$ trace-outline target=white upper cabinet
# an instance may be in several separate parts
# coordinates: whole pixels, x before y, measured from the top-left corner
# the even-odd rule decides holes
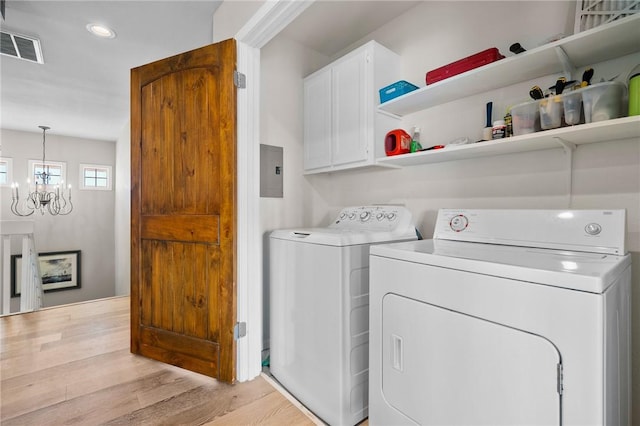
[[[399,80],[400,61],[397,55],[374,41],[371,41],[304,79],[304,167],[306,173],[317,173],[375,165],[377,157],[383,156],[385,133],[399,125],[400,119],[377,113],[379,101],[379,89]]]
[[[332,85],[331,73],[327,72],[313,75],[305,80],[304,87],[304,162],[305,170],[331,166],[332,156],[331,145],[326,142],[331,140],[332,129],[331,125],[332,121],[331,90]]]
[[[368,82],[371,72],[367,72],[367,66],[371,54],[364,49],[334,65],[331,70],[332,78],[332,117],[333,129],[332,141],[333,165],[341,165],[366,161],[368,153],[367,140],[368,136],[368,122],[367,105],[371,108],[373,106],[367,93]]]

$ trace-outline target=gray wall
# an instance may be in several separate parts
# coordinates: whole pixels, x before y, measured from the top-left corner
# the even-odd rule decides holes
[[[115,295],[114,260],[114,191],[101,191],[79,190],[79,163],[110,165],[115,173],[115,143],[54,135],[48,131],[46,141],[46,159],[54,161],[66,162],[67,172],[66,183],[72,184],[72,198],[75,209],[67,216],[53,216],[36,213],[27,218],[19,218],[10,212],[11,189],[7,187],[1,188],[0,197],[1,203],[0,220],[31,220],[35,222],[35,243],[38,252],[49,252],[73,250],[81,250],[81,288],[45,293],[44,306],[51,306],[113,296]],[[2,145],[2,156],[13,158],[13,180],[19,182],[24,195],[26,185],[28,160],[42,160],[42,134],[38,132],[25,132],[2,129],[0,133]],[[13,239],[12,246],[12,254],[19,254],[21,250],[20,239]],[[12,298],[12,311],[19,311],[19,298]]]
[[[640,290],[640,144],[634,139],[579,146],[575,152],[573,168],[568,169],[562,149],[557,149],[410,167],[396,170],[360,170],[305,176],[302,171],[302,78],[334,58],[324,58],[295,42],[280,36],[262,49],[262,84],[261,143],[284,147],[284,198],[262,200],[262,230],[265,236],[273,229],[304,226],[325,226],[344,206],[377,203],[402,203],[410,209],[422,234],[428,238],[432,233],[438,208],[524,208],[627,209],[627,246],[633,257],[632,290],[632,336],[640,336]],[[462,2],[426,1],[362,39],[351,48],[373,38],[402,56],[403,78],[423,87],[426,71],[494,46],[508,56],[510,44],[517,41],[530,50],[557,33],[572,34],[575,2],[564,1],[544,2],[534,1]],[[414,125],[422,127],[422,146],[447,142],[464,135],[478,141],[484,122],[484,109],[486,101],[493,100],[495,117],[508,107],[527,100],[529,89],[534,83],[546,88],[554,84],[558,74],[545,77],[446,104],[406,117],[403,126],[407,130]],[[613,76],[640,62],[640,53],[604,64],[592,64],[597,72],[594,81]],[[633,338],[633,363],[634,419],[640,418],[640,338]],[[265,250],[265,295],[268,294],[268,251]],[[266,328],[264,345],[268,348],[268,332]],[[573,181],[572,188],[567,184],[570,175]]]

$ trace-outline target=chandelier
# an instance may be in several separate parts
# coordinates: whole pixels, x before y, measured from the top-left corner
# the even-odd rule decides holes
[[[34,172],[35,182],[35,188],[29,188],[29,192],[25,199],[21,202],[18,184],[14,182],[11,186],[12,192],[11,212],[18,216],[29,216],[38,210],[43,216],[47,210],[51,215],[67,215],[72,211],[73,207],[71,200],[71,184],[67,188],[67,197],[65,198],[64,190],[62,181],[55,185],[50,183],[52,176],[50,172],[50,167],[46,165],[45,147],[46,137],[46,131],[50,129],[48,126],[38,126],[43,132],[42,143],[43,147],[42,164],[39,172]],[[27,185],[31,186],[29,180]]]

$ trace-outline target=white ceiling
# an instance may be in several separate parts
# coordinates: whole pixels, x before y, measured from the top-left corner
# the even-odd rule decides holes
[[[51,127],[50,133],[94,139],[115,141],[122,132],[129,118],[129,85],[130,69],[156,60],[211,43],[213,13],[221,2],[211,1],[43,1],[9,0],[6,4],[6,18],[2,25],[2,29],[40,38],[45,64],[37,64],[0,55],[1,89],[1,128],[39,132],[38,125],[47,125]],[[99,39],[88,32],[85,27],[90,22],[104,23],[114,29],[117,35],[116,39]]]
[[[39,132],[38,125],[51,126],[50,133],[92,139],[116,141],[129,119],[129,69],[169,56],[209,44],[212,39],[213,14],[221,2],[212,0],[202,1],[54,1],[7,0],[6,17],[1,29],[40,38],[45,64],[37,64],[0,55],[0,128]],[[415,5],[416,1],[329,1],[321,0],[311,6],[282,33],[328,56],[333,55]],[[105,23],[117,32],[116,39],[98,39],[84,28],[91,22]]]
[[[343,50],[349,46],[421,2],[404,0],[356,0],[344,1],[318,0],[286,28],[282,31],[282,35],[294,39],[302,44],[330,57]]]

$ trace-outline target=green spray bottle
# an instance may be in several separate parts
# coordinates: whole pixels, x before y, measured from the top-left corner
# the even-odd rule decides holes
[[[414,126],[412,132],[412,140],[410,146],[410,152],[413,153],[421,150],[423,148],[422,147],[420,143],[420,129],[418,126]]]

